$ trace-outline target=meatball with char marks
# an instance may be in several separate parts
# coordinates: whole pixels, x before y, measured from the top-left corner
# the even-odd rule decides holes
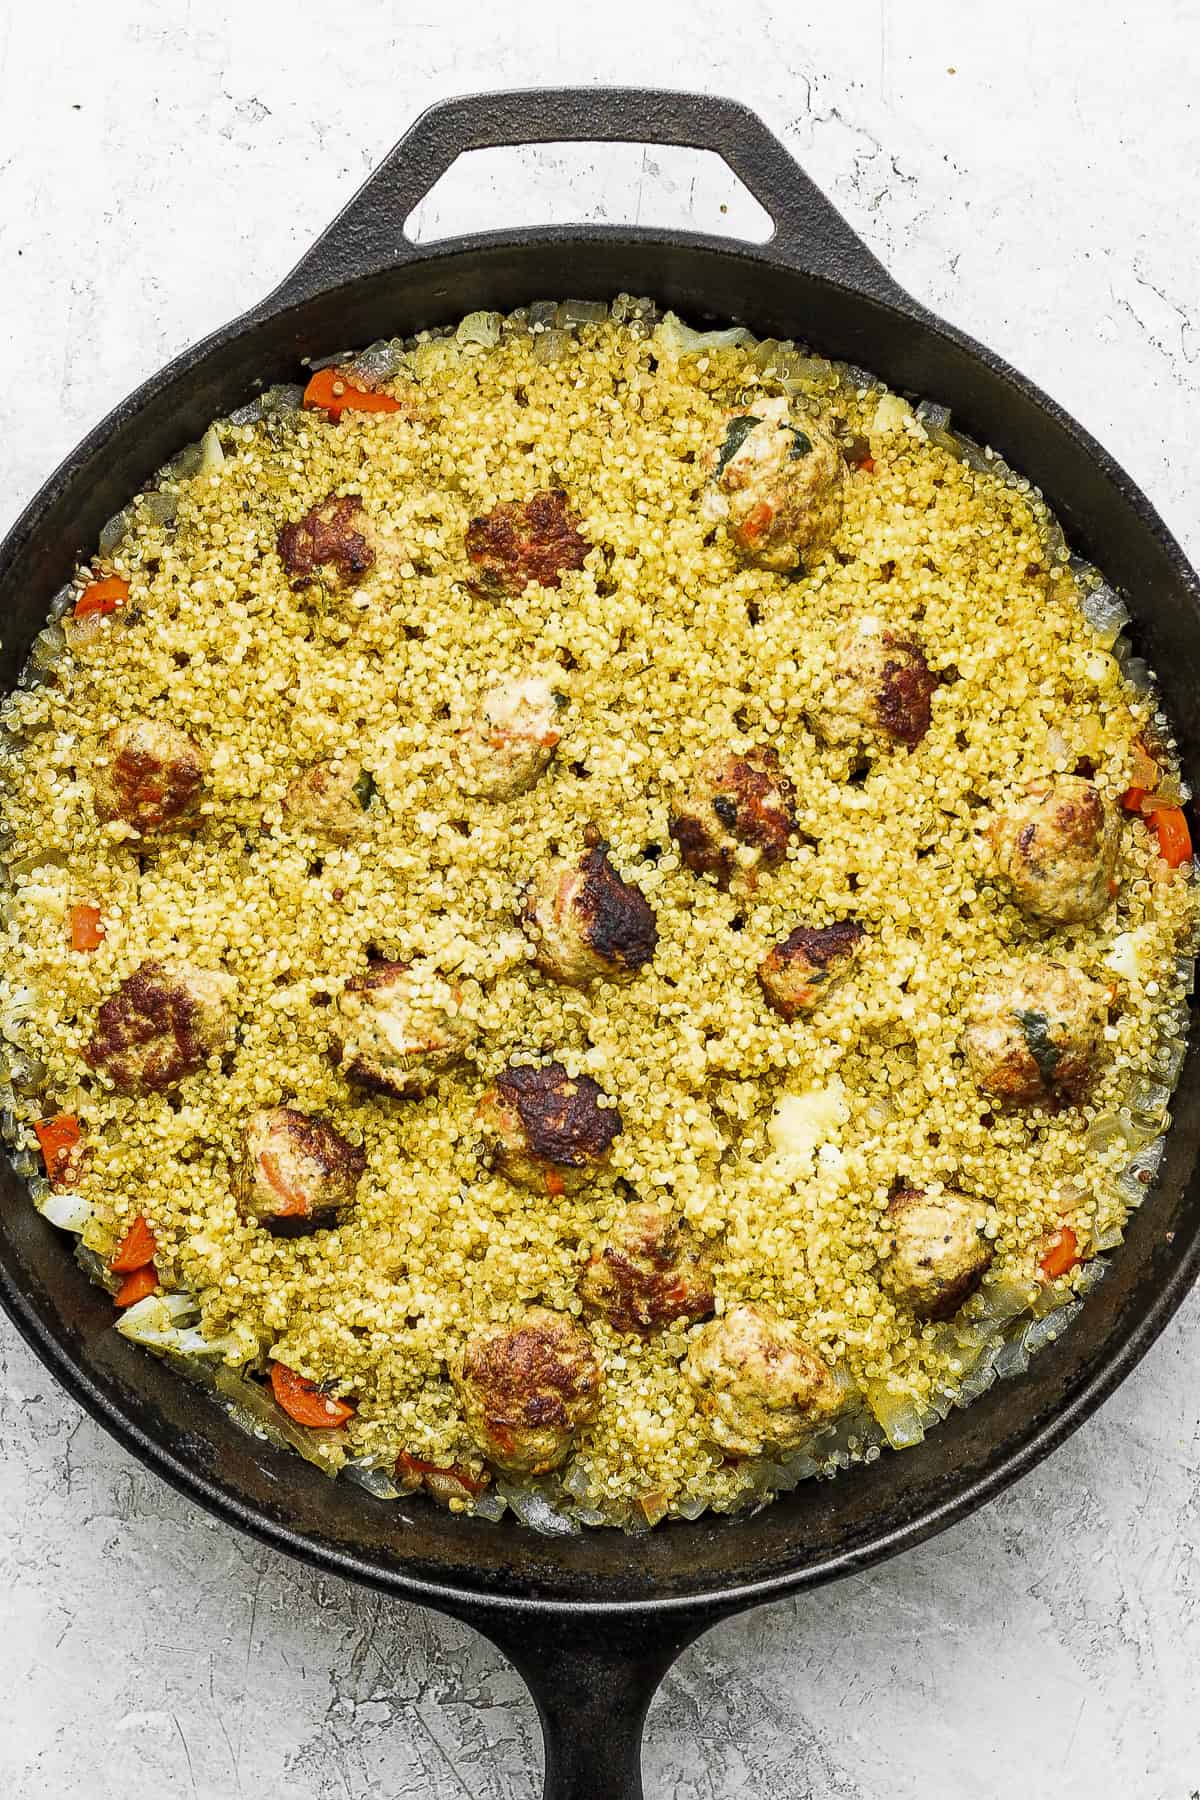
[[[835,650],[835,667],[809,720],[818,736],[829,744],[868,747],[877,744],[901,744],[911,750],[924,738],[931,724],[931,697],[938,684],[919,645],[873,617],[860,618],[839,640]]]
[[[702,1328],[693,1339],[683,1366],[695,1392],[698,1409],[713,1440],[730,1456],[741,1457],[793,1450],[842,1409],[843,1395],[829,1364],[801,1339],[793,1327],[765,1306],[741,1304]]]
[[[793,420],[786,397],[763,398],[754,402],[753,412],[730,415],[723,425],[720,440],[712,446],[707,463],[710,483],[702,508],[705,517],[724,521],[731,544],[742,559],[780,573],[794,570],[826,549],[841,524],[844,502],[845,465],[838,445],[822,424],[807,416]]]
[[[903,1189],[893,1195],[886,1210],[893,1237],[883,1276],[885,1287],[920,1319],[938,1321],[952,1317],[979,1284],[993,1257],[993,1246],[984,1233],[989,1208],[987,1204],[952,1188],[935,1195],[920,1189]]]
[[[970,1073],[981,1091],[1009,1104],[1077,1104],[1085,1098],[1096,1076],[1112,990],[1095,982],[1074,966],[1051,960],[1035,960],[987,985],[978,995],[962,1040]]]
[[[1120,821],[1116,810],[1090,780],[1070,774],[1031,784],[1011,810],[993,820],[986,832],[1000,870],[1023,912],[1043,924],[1071,923],[1095,919],[1107,908],[1115,887],[1114,874],[1120,843]]]
[[[849,971],[856,957],[864,935],[863,927],[853,920],[843,920],[826,927],[799,926],[773,947],[758,967],[758,978],[767,1003],[788,1023],[817,1005]]]
[[[302,1232],[333,1223],[353,1203],[358,1184],[366,1166],[365,1153],[324,1121],[287,1106],[255,1111],[246,1126],[244,1159],[236,1190],[241,1213],[283,1235]]]
[[[345,589],[355,586],[375,567],[378,551],[377,536],[369,522],[359,494],[329,495],[297,520],[285,525],[278,534],[277,550],[293,589],[302,590],[318,579]]]
[[[582,987],[599,980],[623,981],[631,979],[654,955],[658,937],[654,911],[640,889],[617,874],[604,848],[594,848],[576,859],[557,858],[538,868],[526,889],[520,922],[535,948],[535,963],[542,972],[563,984]]]
[[[712,1313],[715,1301],[711,1270],[713,1251],[683,1218],[653,1201],[637,1201],[626,1207],[589,1261],[579,1281],[579,1295],[586,1308],[603,1316],[617,1332],[647,1334],[679,1320],[697,1321]]]
[[[381,960],[347,983],[337,1000],[338,1024],[334,1045],[335,1057],[350,1082],[398,1098],[419,1098],[429,1092],[439,1075],[464,1058],[474,1039],[474,1026],[461,1012],[461,991],[433,967]]]
[[[775,867],[785,860],[788,842],[796,826],[796,798],[793,784],[781,767],[776,751],[771,746],[755,746],[743,754],[713,751],[703,759],[687,792],[679,796],[669,827],[684,865],[696,874],[710,874],[725,888],[738,869],[750,872],[758,866]]]
[[[209,761],[194,739],[169,723],[144,718],[116,728],[105,739],[106,758],[94,775],[94,805],[101,823],[122,820],[146,836],[191,824],[197,813]]]
[[[470,521],[466,535],[466,547],[478,587],[490,594],[518,596],[533,582],[551,590],[560,587],[564,573],[582,568],[590,546],[578,529],[578,521],[569,508],[566,493],[561,490],[540,490],[525,501],[504,503]]]
[[[119,1090],[163,1092],[200,1068],[230,1040],[229,1003],[237,983],[228,973],[201,968],[181,959],[155,958],[144,961],[99,1008],[95,1033],[82,1053],[89,1067],[105,1073]]]
[[[606,1098],[596,1081],[588,1075],[570,1076],[562,1064],[555,1062],[544,1066],[508,1065],[481,1098],[475,1115],[482,1131],[484,1158],[515,1184],[553,1195],[576,1191],[606,1162],[623,1125],[617,1108],[600,1104]]]
[[[471,1337],[451,1372],[469,1431],[485,1458],[515,1475],[538,1475],[554,1470],[565,1461],[580,1430],[595,1418],[599,1404],[601,1371],[588,1335],[570,1316],[538,1306],[529,1308],[515,1325],[484,1328]]]

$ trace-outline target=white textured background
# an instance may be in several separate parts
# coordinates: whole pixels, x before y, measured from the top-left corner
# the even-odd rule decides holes
[[[455,0],[2,0],[0,46],[0,525],[96,418],[170,354],[266,292],[422,105],[448,93],[509,83],[625,81],[726,90],[756,106],[911,291],[998,348],[1065,403],[1116,452],[1200,559],[1195,447],[1200,388],[1198,273],[1200,21],[1188,1],[1017,0],[1004,9],[918,0],[608,0],[606,7]],[[976,1518],[877,1573],[719,1627],[670,1676],[649,1720],[645,1775],[650,1799],[973,1800],[1194,1800],[1200,1788],[1200,1358],[1194,1300],[1118,1396],[1039,1472]],[[9,1329],[0,1323],[0,1788],[4,1800],[401,1800],[526,1800],[540,1790],[533,1708],[494,1651],[464,1629],[307,1572],[217,1526],[140,1470],[61,1395]],[[581,155],[470,186],[471,223],[542,214],[707,219],[722,194],[710,169],[682,181],[670,159]]]

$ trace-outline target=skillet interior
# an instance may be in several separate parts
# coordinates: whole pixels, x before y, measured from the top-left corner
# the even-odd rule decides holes
[[[110,1301],[76,1269],[64,1239],[38,1217],[7,1166],[0,1177],[0,1299],[63,1382],[143,1460],[198,1500],[276,1544],[383,1587],[452,1603],[455,1596],[659,1608],[721,1594],[726,1604],[830,1578],[895,1552],[965,1512],[1022,1472],[1091,1410],[1161,1329],[1200,1265],[1200,1070],[1194,1048],[1181,1075],[1161,1183],[1134,1219],[1109,1275],[1065,1337],[1036,1357],[1027,1376],[995,1387],[913,1449],[827,1482],[806,1483],[753,1518],[673,1524],[639,1540],[608,1531],[548,1540],[515,1525],[454,1518],[417,1499],[385,1504],[241,1433],[202,1391],[115,1334]],[[956,425],[1000,449],[1043,488],[1073,543],[1130,597],[1137,647],[1157,669],[1189,782],[1200,787],[1200,617],[1195,579],[1146,501],[1085,433],[987,353],[910,307],[891,307],[761,254],[649,234],[545,232],[474,243],[338,287],[281,312],[263,307],[186,355],[103,422],[45,488],[0,551],[1,684],[12,685],[52,597],[108,517],[177,449],[267,381],[295,377],[299,359],[454,320],[480,306],[506,309],[544,294],[608,298],[621,289],[652,294],[693,322],[742,318],[760,335],[797,336],[952,408]]]

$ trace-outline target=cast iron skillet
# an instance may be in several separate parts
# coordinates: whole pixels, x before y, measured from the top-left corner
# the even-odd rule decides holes
[[[437,106],[421,118],[273,295],[155,375],[99,425],[48,481],[0,548],[1,684],[12,685],[54,593],[94,545],[103,522],[173,453],[266,382],[297,377],[300,359],[539,298],[650,293],[692,321],[742,319],[762,335],[795,336],[953,408],[956,423],[1004,452],[1045,490],[1073,542],[1131,597],[1140,648],[1158,670],[1191,785],[1200,785],[1200,588],[1182,553],[1135,484],[1075,422],[993,354],[933,317],[903,292],[753,114],[728,100],[661,92],[586,90],[482,95]],[[1065,1438],[1129,1372],[1177,1307],[1200,1265],[1200,1186],[1196,1178],[1200,1077],[1194,1050],[1184,1070],[1160,1186],[1135,1217],[1112,1270],[1075,1325],[1017,1381],[1000,1384],[914,1449],[788,1495],[752,1518],[667,1525],[639,1540],[611,1531],[547,1540],[519,1526],[456,1518],[417,1498],[387,1505],[241,1433],[204,1392],[113,1332],[110,1299],[86,1280],[5,1165],[0,1183],[0,1300],[21,1333],[72,1395],[144,1463],[217,1515],[309,1563],[467,1620],[510,1656],[532,1688],[546,1732],[546,1793],[556,1800],[640,1796],[640,1729],[654,1687],[682,1647],[720,1617],[865,1567],[928,1537],[1005,1487]],[[418,249],[403,234],[411,210],[462,151],[492,145],[564,140],[680,144],[717,150],[771,214],[777,232],[763,248],[692,234],[598,226],[493,232]]]

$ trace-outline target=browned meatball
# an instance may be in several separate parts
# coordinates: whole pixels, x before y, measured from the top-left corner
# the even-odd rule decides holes
[[[575,859],[557,858],[539,868],[526,888],[521,918],[523,928],[535,947],[535,963],[545,974],[568,985],[581,986],[603,979],[620,981],[632,978],[653,956],[657,943],[655,912],[639,888],[623,879],[614,869],[604,848],[595,848]]]
[[[919,645],[871,616],[860,618],[839,640],[835,654],[836,667],[809,719],[814,729],[826,742],[836,745],[868,746],[881,742],[915,747],[927,733],[931,720],[930,698],[938,684]]]
[[[788,1453],[841,1410],[844,1396],[832,1371],[820,1355],[801,1339],[793,1326],[765,1307],[741,1304],[705,1326],[693,1337],[683,1368],[696,1393],[696,1404],[714,1441],[730,1456],[756,1456],[768,1451]]]
[[[338,1031],[334,1044],[335,1055],[348,1079],[371,1090],[402,1098],[418,1098],[428,1093],[439,1075],[464,1057],[474,1039],[474,1025],[461,1012],[461,991],[434,967],[381,960],[347,983],[337,1001]]]
[[[1067,923],[1094,919],[1107,908],[1115,887],[1114,873],[1120,842],[1120,821],[1115,807],[1105,799],[1091,781],[1073,774],[1031,784],[1010,810],[992,821],[986,833],[999,867],[1021,909],[1044,924]]]
[[[564,572],[581,569],[590,546],[578,529],[578,521],[569,509],[566,494],[560,490],[541,490],[525,501],[499,504],[489,514],[471,519],[466,534],[466,549],[480,587],[493,594],[519,595],[533,581],[547,588],[559,588]]]
[[[970,1072],[980,1090],[1009,1103],[1079,1103],[1093,1085],[1112,993],[1073,966],[1050,960],[1036,960],[991,982],[978,996],[962,1040]]]
[[[290,822],[302,828],[338,841],[349,841],[370,829],[372,812],[376,802],[376,785],[372,773],[357,763],[328,760],[311,766],[290,783],[283,800],[283,812]]]
[[[536,1475],[558,1468],[569,1454],[576,1434],[597,1415],[602,1375],[588,1335],[570,1316],[541,1307],[530,1307],[514,1326],[490,1326],[473,1334],[451,1372],[470,1433],[487,1460],[514,1474]]]
[[[604,1242],[591,1257],[580,1279],[579,1294],[586,1307],[603,1315],[616,1331],[629,1333],[654,1331],[676,1320],[699,1320],[712,1313],[715,1301],[711,1270],[713,1251],[682,1218],[651,1200],[627,1205]]]
[[[623,1125],[617,1108],[600,1104],[606,1098],[595,1080],[588,1075],[570,1076],[559,1062],[545,1066],[509,1065],[480,1099],[475,1115],[482,1129],[484,1156],[512,1182],[553,1196],[580,1188],[605,1161]]]
[[[950,1188],[934,1196],[921,1189],[904,1189],[894,1194],[887,1207],[887,1220],[892,1229],[892,1242],[884,1273],[884,1285],[921,1319],[943,1320],[952,1316],[979,1284],[993,1257],[993,1246],[984,1234],[989,1208],[987,1203]]]
[[[375,536],[367,520],[361,497],[356,494],[338,495],[332,493],[297,520],[282,527],[277,537],[277,551],[293,588],[301,591],[317,579],[328,580],[343,588],[354,586],[367,575],[376,562],[377,550]]]
[[[298,1232],[334,1222],[338,1214],[351,1205],[366,1164],[365,1153],[325,1122],[287,1106],[256,1111],[248,1121],[245,1137],[245,1157],[236,1188],[239,1210],[246,1216],[286,1233]]]
[[[844,459],[835,441],[822,424],[807,415],[793,420],[786,397],[755,399],[752,412],[732,414],[725,422],[706,462],[711,485],[703,503],[704,516],[724,521],[731,543],[742,558],[771,570],[789,572],[826,548],[841,524],[844,499]]]
[[[773,947],[758,967],[758,980],[771,1008],[789,1022],[819,1003],[851,968],[864,935],[862,926],[851,920],[843,920],[826,927],[799,926]]]
[[[228,1005],[237,984],[227,973],[197,967],[182,959],[146,959],[99,1008],[96,1031],[82,1053],[89,1067],[105,1072],[118,1089],[163,1092],[203,1066],[207,1058],[226,1044],[230,1034]]]
[[[109,732],[105,741],[106,760],[97,767],[94,777],[94,807],[102,823],[121,819],[146,835],[189,824],[196,815],[209,759],[192,738],[168,723],[143,718]]]
[[[724,888],[738,869],[751,870],[758,865],[776,867],[785,859],[788,841],[796,825],[796,797],[792,782],[782,769],[775,749],[757,745],[743,754],[713,751],[703,759],[687,792],[679,796],[669,828],[685,866],[697,874],[712,874]]]

